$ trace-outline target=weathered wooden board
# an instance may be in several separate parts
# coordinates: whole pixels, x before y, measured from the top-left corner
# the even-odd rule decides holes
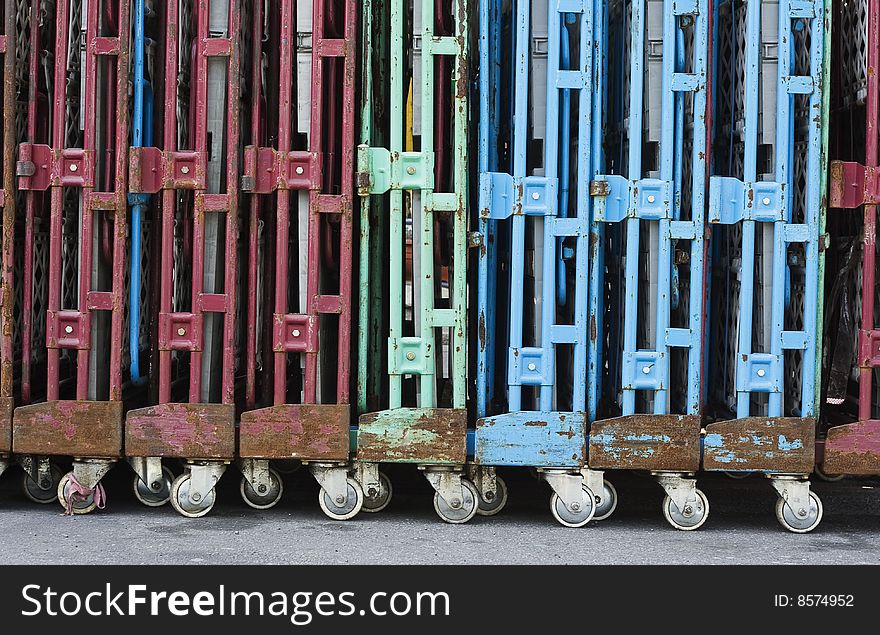
[[[480,419],[476,421],[474,463],[483,465],[504,466],[561,467],[578,469],[584,466],[586,455],[586,417],[584,413],[540,412],[515,412]]]
[[[6,454],[12,452],[12,424],[14,404],[12,398],[0,398],[0,454]]]
[[[215,404],[168,403],[141,409],[128,411],[125,427],[125,451],[127,456],[140,457],[170,457],[190,459],[233,459],[235,451],[235,414],[233,405]]]
[[[373,462],[389,462],[462,465],[466,462],[467,415],[464,409],[425,409],[402,408],[360,415],[357,446],[357,458],[362,461]]]
[[[844,425],[836,426],[829,429],[825,443],[825,453],[822,467],[825,474],[867,475],[880,475],[880,420],[870,420]]]
[[[809,418],[779,417],[751,417],[709,424],[704,442],[703,467],[707,470],[736,471],[756,471],[774,473],[809,474],[813,472],[815,461],[815,419]]]
[[[349,405],[336,405],[290,404],[270,407],[242,413],[239,431],[239,455],[243,458],[293,459],[308,460],[345,461],[349,460],[350,410]]]
[[[588,464],[593,468],[602,469],[652,470],[690,472],[700,469],[700,436],[701,424],[699,416],[635,414],[594,422],[590,427]]]
[[[28,405],[15,409],[13,416],[13,452],[23,454],[60,455],[93,458],[120,458],[122,451],[123,406],[121,402],[60,400]]]

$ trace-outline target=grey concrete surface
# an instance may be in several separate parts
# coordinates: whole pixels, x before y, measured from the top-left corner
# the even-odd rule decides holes
[[[0,478],[0,562],[11,564],[260,564],[264,563],[307,564],[359,563],[364,564],[615,564],[800,564],[880,563],[880,480],[855,480],[815,484],[825,506],[824,523],[811,535],[795,535],[782,530],[774,516],[775,494],[767,480],[755,475],[739,482],[720,475],[701,475],[699,485],[710,500],[710,518],[697,532],[679,532],[668,526],[661,515],[662,490],[649,477],[633,474],[610,474],[621,496],[613,518],[575,530],[558,526],[549,513],[549,487],[521,471],[503,472],[511,491],[509,507],[498,517],[476,519],[464,526],[445,525],[433,514],[431,488],[415,470],[404,466],[390,471],[396,496],[386,511],[340,523],[324,518],[317,505],[317,486],[305,469],[286,477],[284,501],[271,511],[254,511],[244,505],[238,493],[240,475],[231,468],[220,483],[218,503],[211,515],[200,519],[181,518],[168,506],[158,509],[142,508],[131,493],[132,472],[122,463],[107,476],[108,508],[85,517],[63,517],[59,505],[37,506],[20,494],[21,471],[12,468]]]

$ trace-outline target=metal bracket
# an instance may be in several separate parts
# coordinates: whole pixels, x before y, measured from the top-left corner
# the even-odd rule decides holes
[[[77,310],[65,310],[55,311],[47,310],[46,315],[47,324],[46,339],[46,348],[75,349],[89,350],[90,346],[91,324],[91,312],[81,312]]]
[[[426,468],[424,474],[429,483],[432,487],[447,504],[453,509],[460,509],[463,503],[464,497],[461,472],[448,469],[444,469]]]
[[[495,220],[503,220],[516,215],[542,216],[555,216],[558,198],[558,180],[540,176],[515,177],[506,173],[484,173],[480,175],[479,191],[480,203],[480,217]]]
[[[807,516],[810,508],[810,482],[802,477],[795,475],[773,475],[769,477],[772,485],[779,495],[799,518],[803,518]]]
[[[216,484],[222,476],[226,469],[227,463],[209,462],[203,463],[194,463],[187,466],[190,476],[189,501],[197,505],[215,488]]]
[[[584,492],[583,488],[584,482],[582,475],[578,472],[574,473],[568,471],[554,470],[540,470],[541,474],[568,509],[575,513],[580,512],[584,503]]]
[[[165,152],[153,147],[131,147],[129,151],[129,191],[136,193],[157,193],[162,190],[169,189],[202,190],[206,189],[206,180],[201,153],[196,151],[169,151]]]
[[[496,467],[484,466],[468,465],[467,469],[469,479],[476,487],[481,497],[484,501],[491,502],[495,500],[498,494]]]
[[[737,364],[736,383],[738,392],[780,392],[782,383],[782,356],[768,353],[752,353],[745,355],[737,356]]]
[[[619,175],[606,175],[597,177],[590,185],[590,195],[595,198],[595,217],[597,221],[612,223],[620,222],[626,218],[638,218],[646,220],[658,220],[671,218],[671,212],[673,185],[671,181],[655,179],[643,179],[633,182]]]
[[[431,342],[419,337],[388,338],[388,375],[433,375],[434,370],[430,353]]]
[[[42,490],[47,491],[51,489],[52,485],[51,464],[50,457],[46,456],[28,455],[20,455],[17,458],[19,464],[28,475],[32,481],[36,483]]]
[[[597,499],[597,504],[601,501],[601,497],[604,496],[604,471],[587,468],[582,468],[580,472],[584,482]]]
[[[373,194],[383,194],[391,190],[431,190],[434,186],[434,154],[425,152],[391,152],[384,148],[373,148],[360,144],[357,155],[357,176],[358,194],[363,197]]]
[[[880,367],[880,330],[868,330],[860,329],[859,334],[859,343],[858,347],[859,355],[858,363],[861,368],[873,368]]]
[[[81,187],[90,187],[94,186],[90,153],[80,148],[69,148],[54,150],[47,145],[23,143],[19,147],[19,159],[16,164],[16,174],[19,178],[18,187],[23,190],[43,191],[52,186]]]
[[[336,506],[340,508],[344,508],[348,501],[348,486],[347,482],[348,470],[347,466],[337,464],[315,463],[310,463],[309,468],[311,472],[328,496],[331,502]]]
[[[157,492],[161,490],[164,485],[164,478],[161,457],[129,457],[128,460],[133,470],[141,481],[148,486],[151,491]]]
[[[73,472],[76,479],[82,486],[93,491],[100,481],[113,466],[116,461],[96,459],[75,459],[73,463]]]
[[[709,222],[729,225],[745,220],[753,220],[759,222],[769,222],[784,221],[786,217],[786,199],[783,184],[768,181],[756,182],[745,182],[733,177],[722,177],[714,176],[710,178],[709,197]]]
[[[271,486],[271,482],[269,472],[269,460],[265,459],[242,459],[239,463],[239,468],[243,476],[258,494],[263,494],[268,491]]]
[[[278,352],[297,353],[311,353],[318,352],[319,347],[318,320],[317,316],[311,315],[287,314],[275,314],[273,321],[274,326],[273,341],[273,351]]]
[[[320,189],[319,169],[321,164],[318,153],[304,151],[292,151],[284,153],[268,147],[247,146],[244,150],[244,173],[241,180],[241,190],[257,194],[267,194],[277,190],[299,190]]]
[[[696,480],[685,475],[681,474],[659,473],[654,473],[658,483],[676,506],[680,512],[685,513],[685,509],[689,504],[693,504],[697,502],[696,488]]]
[[[159,313],[158,346],[159,350],[171,350],[200,351],[202,339],[202,316],[198,313]]]
[[[367,498],[373,499],[378,496],[381,491],[381,485],[379,467],[378,463],[358,461],[354,467],[355,477],[362,487]]]
[[[522,385],[529,386],[554,385],[554,369],[549,355],[545,355],[545,349],[534,347],[511,347],[508,353],[508,384],[512,386]]]

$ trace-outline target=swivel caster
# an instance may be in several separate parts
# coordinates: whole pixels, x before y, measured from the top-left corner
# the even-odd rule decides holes
[[[696,530],[706,522],[709,512],[709,506],[708,499],[700,489],[694,489],[695,499],[686,502],[681,509],[668,494],[664,499],[662,508],[664,517],[671,526],[677,529],[685,531]]]
[[[610,481],[603,480],[603,485],[602,494],[598,498],[594,515],[593,520],[600,521],[604,520],[610,517],[616,509],[618,502],[618,495],[616,489]]]
[[[96,495],[96,490],[90,490],[82,491],[73,483],[74,472],[69,472],[60,479],[57,489],[57,498],[68,514],[81,515],[90,513],[98,507],[99,501]]]
[[[389,504],[392,498],[393,492],[393,488],[389,478],[383,473],[379,472],[378,481],[378,488],[374,486],[366,491],[362,509],[362,511],[370,513],[376,513],[385,509]]]
[[[246,477],[242,477],[240,484],[240,491],[242,498],[246,504],[255,509],[262,510],[269,509],[273,507],[281,500],[284,488],[281,475],[274,469],[270,468],[268,471],[268,485],[260,485],[258,489],[262,488],[266,491],[259,491],[250,483]]]
[[[434,495],[434,510],[442,520],[451,524],[463,524],[468,522],[477,514],[479,502],[479,494],[476,487],[469,481],[461,478],[461,499],[452,498],[449,502],[436,491]]]
[[[567,506],[562,498],[555,492],[551,495],[550,502],[550,507],[553,517],[561,524],[566,527],[575,528],[583,527],[593,519],[596,510],[595,497],[591,490],[586,485],[582,485],[583,496],[581,501],[574,501]]]
[[[133,489],[136,499],[142,504],[148,507],[160,507],[168,503],[171,498],[171,490],[174,479],[174,475],[168,467],[162,467],[162,480],[147,485],[141,477],[136,474],[133,480]]]
[[[171,497],[170,501],[174,509],[183,516],[191,518],[196,518],[204,516],[210,512],[216,502],[216,493],[214,488],[210,489],[206,495],[194,492],[191,499],[190,494],[192,486],[192,478],[190,473],[185,473],[175,479],[171,487]]]
[[[58,496],[58,487],[62,477],[62,471],[53,463],[50,467],[50,473],[39,477],[41,481],[34,480],[28,472],[23,473],[22,486],[23,492],[27,498],[33,502],[40,504],[48,504],[57,500]]]
[[[495,476],[496,490],[493,500],[487,500],[479,495],[477,514],[483,516],[493,516],[501,512],[506,505],[508,498],[508,490],[505,481],[500,477]]]
[[[788,502],[780,497],[777,499],[775,511],[777,519],[782,526],[790,532],[803,534],[810,532],[816,528],[821,522],[823,515],[823,506],[820,499],[814,492],[810,491],[808,508],[800,508],[796,510],[792,509]]]
[[[348,477],[346,480],[346,495],[342,501],[340,496],[335,500],[331,498],[330,494],[322,487],[318,496],[319,504],[321,509],[330,519],[342,521],[350,519],[357,515],[363,507],[365,498],[364,493],[360,485],[355,479]]]

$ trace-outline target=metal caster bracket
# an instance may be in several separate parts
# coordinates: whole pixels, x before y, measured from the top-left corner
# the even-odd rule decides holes
[[[75,459],[73,463],[73,474],[79,484],[90,490],[94,490],[103,477],[111,470],[116,461],[97,459]]]
[[[9,466],[9,461],[7,458],[3,457],[4,458],[0,458],[0,475],[2,475]]]
[[[161,490],[164,485],[164,477],[161,457],[129,457],[128,461],[133,470],[141,481],[152,491],[157,492]]]
[[[482,499],[490,503],[496,500],[499,494],[497,482],[496,467],[487,467],[470,465],[468,468],[468,476],[471,481],[476,487]]]
[[[580,473],[574,473],[566,471],[559,471],[539,470],[539,472],[568,509],[575,513],[580,512],[584,502],[584,489],[583,491],[584,479]]]
[[[696,479],[689,474],[653,473],[656,479],[665,492],[680,511],[684,511],[686,506],[697,502],[696,485]]]
[[[309,469],[318,482],[329,497],[331,502],[337,507],[344,508],[348,502],[348,466],[344,464],[308,463]],[[378,466],[376,466],[377,475],[376,480],[378,483]]]
[[[603,470],[595,470],[588,468],[582,468],[580,473],[583,479],[583,482],[597,498],[597,505],[599,502],[598,497],[603,494],[605,483]]]
[[[371,462],[357,462],[354,468],[354,477],[360,484],[367,498],[372,499],[379,495],[381,491],[381,484],[379,468],[379,464]]]
[[[464,499],[464,493],[462,483],[462,472],[451,469],[423,468],[425,476],[431,486],[444,501],[453,509],[458,509],[462,506]]]
[[[769,475],[772,485],[781,499],[784,500],[794,513],[800,518],[804,518],[808,515],[810,507],[810,481],[802,476],[796,475]]]
[[[269,468],[269,460],[265,459],[243,459],[239,462],[238,466],[243,476],[251,486],[255,492],[262,494],[268,491],[272,486]]]
[[[190,475],[189,500],[197,506],[214,488],[226,469],[227,463],[206,463],[204,464],[192,464],[186,465]]]
[[[38,484],[39,488],[49,491],[53,487],[52,483],[51,462],[48,456],[24,455],[17,457],[18,461],[23,470],[27,473],[32,481]],[[1,474],[5,468],[1,468],[0,473]]]

